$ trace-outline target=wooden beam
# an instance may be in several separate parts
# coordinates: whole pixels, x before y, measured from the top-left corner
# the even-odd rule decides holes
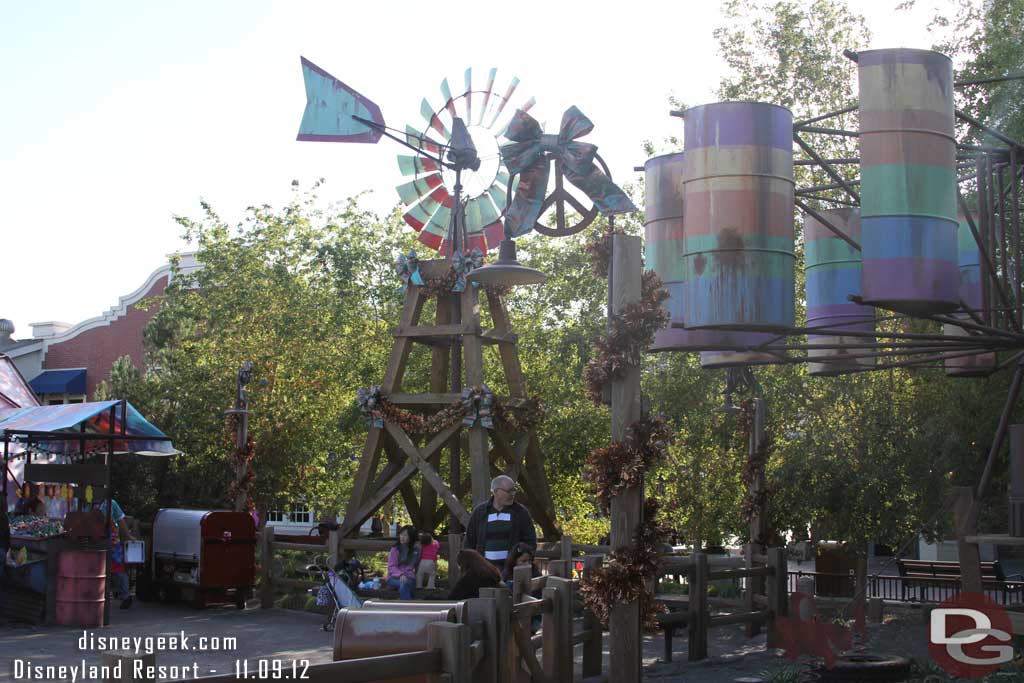
[[[418,470],[412,462],[406,464],[396,474],[381,487],[364,498],[363,502],[359,508],[350,508],[339,530],[339,534],[344,537],[356,529],[385,503],[403,483]]]
[[[609,620],[610,640],[609,679],[619,683],[639,683],[642,679],[642,645],[639,601],[634,601],[628,603],[618,602],[612,608]],[[641,298],[641,262],[640,239],[634,236],[612,235],[612,262],[610,282],[612,312],[618,313],[627,305]],[[629,426],[640,417],[640,367],[629,365],[622,377],[611,383],[611,402],[612,442],[622,442],[627,439]],[[611,499],[611,546],[617,548],[632,545],[632,537],[635,530],[642,522],[644,486],[642,482],[623,490]]]
[[[437,472],[424,458],[420,451],[403,430],[395,425],[388,423],[386,427],[390,436],[394,439],[397,445],[419,471],[427,482],[432,486],[448,507],[460,520],[464,524],[468,523],[469,514]],[[439,434],[432,442],[438,442],[442,445],[460,426],[456,424]]]
[[[488,500],[490,493],[488,434],[485,428],[476,422],[468,431],[468,447],[471,471],[473,507]],[[463,362],[466,385],[473,387],[483,385],[483,354],[481,340],[477,334],[465,335],[462,340],[463,350]],[[479,328],[480,320],[480,311],[477,288],[467,287],[460,297],[462,320],[464,324]]]

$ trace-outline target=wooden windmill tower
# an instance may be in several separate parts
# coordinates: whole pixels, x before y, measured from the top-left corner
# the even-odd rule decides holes
[[[541,450],[532,425],[516,429],[517,420],[507,422],[484,415],[484,345],[496,345],[508,395],[494,397],[494,406],[507,415],[533,406],[526,393],[516,342],[500,288],[470,285],[464,277],[503,236],[502,220],[509,180],[496,148],[505,126],[502,117],[519,81],[515,78],[502,95],[494,91],[495,70],[490,71],[484,89],[473,90],[471,70],[466,71],[464,92],[453,97],[446,78],[441,85],[444,106],[434,110],[425,98],[421,109],[427,126],[421,131],[407,125],[405,132],[387,128],[377,105],[303,58],[307,103],[298,138],[306,141],[375,142],[387,135],[416,153],[398,157],[400,171],[413,179],[396,188],[408,209],[403,218],[419,233],[419,240],[446,257],[435,260],[399,259],[407,285],[404,304],[384,378],[367,401],[389,409],[370,420],[370,428],[340,531],[343,536],[353,532],[398,493],[416,526],[424,531],[436,529],[448,513],[451,532],[468,522],[470,506],[487,500],[491,478],[503,472],[515,479],[534,518],[548,538],[560,537]],[[406,393],[403,383],[410,355],[417,343],[429,347],[431,356],[428,392]],[[433,423],[444,426],[416,434],[395,414],[433,416],[446,412],[455,418]],[[432,297],[437,297],[434,321],[423,320],[425,304]],[[481,324],[481,306],[486,301],[493,327],[486,329]],[[494,149],[477,151],[477,144],[490,144]],[[469,413],[458,415],[460,401]]]

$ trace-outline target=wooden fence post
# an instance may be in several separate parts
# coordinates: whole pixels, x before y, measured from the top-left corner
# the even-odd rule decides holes
[[[530,586],[532,579],[532,568],[528,566],[516,566],[513,571],[513,580],[511,597],[512,607],[525,601],[525,596],[531,595]],[[513,639],[510,645],[514,653],[512,660],[512,680],[516,683],[526,683],[532,680],[527,669],[523,667],[521,659],[522,654]],[[523,623],[513,618],[511,628],[522,630],[525,636],[530,636],[531,632],[529,619]]]
[[[472,677],[470,652],[469,647],[469,626],[464,624],[458,624],[447,622],[434,622],[427,625],[428,648],[441,650],[442,668],[443,674],[447,674],[448,678],[444,679],[437,677],[437,681],[446,680],[450,683],[470,683]]]
[[[530,595],[530,584],[532,580],[532,568],[529,566],[516,566],[513,570],[512,597],[512,601],[513,605],[523,602],[523,595]]]
[[[586,678],[600,676],[602,672],[603,644],[603,628],[600,621],[589,609],[584,609],[583,628],[591,632],[591,638],[583,642],[582,667],[582,677]],[[584,559],[584,576],[589,576],[593,571],[601,566],[603,561],[603,555],[587,555]]]
[[[497,683],[515,683],[512,677],[515,669],[515,646],[512,632],[511,613],[511,594],[505,586],[495,588],[481,589],[480,594],[481,598],[492,598],[495,603],[495,633],[496,647],[494,657],[496,664],[496,676],[493,680]]]
[[[572,578],[572,561],[568,560],[551,560],[548,564],[548,575],[563,578]]]
[[[328,562],[328,566],[332,571],[339,561],[339,535],[337,530],[331,530],[329,533],[327,542]]]
[[[545,675],[551,683],[573,683],[573,665],[574,661],[572,635],[572,588],[570,580],[558,577],[549,577],[542,596],[546,599],[551,598],[552,606],[550,611],[544,612],[542,621],[543,665]]]
[[[260,604],[261,609],[267,609],[274,607],[273,574],[273,544],[274,532],[273,527],[266,525],[262,528],[261,539],[261,565]]]
[[[469,624],[482,624],[483,628],[484,656],[474,670],[474,676],[477,680],[498,681],[498,636],[496,606],[496,599],[489,593],[495,589],[487,589],[489,594],[485,597],[481,589],[481,597],[468,600],[467,604],[468,620]]]
[[[777,616],[788,616],[788,567],[784,547],[768,548],[769,566],[773,569],[773,573],[766,581],[766,588],[769,608],[772,613],[772,619],[768,627],[766,646],[770,649],[782,646],[775,620]]]
[[[639,683],[642,679],[642,631],[639,600],[627,602],[618,601],[612,606],[609,621],[610,638],[609,679],[617,683]],[[609,289],[611,309],[616,315],[641,298],[642,263],[640,237],[616,234],[612,236],[612,250]],[[638,365],[627,364],[622,375],[611,382],[611,439],[613,443],[626,441],[630,432],[629,426],[641,417],[640,369]],[[644,483],[642,479],[614,495],[610,501],[611,545],[614,549],[631,547],[634,533],[643,520]]]
[[[708,604],[707,600],[708,578],[707,554],[694,552],[692,556],[692,564],[688,574],[689,592],[688,649],[688,661],[699,661],[707,657],[708,637]]]
[[[462,548],[462,535],[453,533],[448,536],[449,542],[448,575],[449,587],[453,588],[460,578],[460,574],[457,561],[457,557]]]
[[[572,540],[571,536],[565,535],[560,540],[560,560],[572,560],[573,558]]]
[[[754,600],[754,597],[757,584],[749,575],[745,580],[744,604],[746,612],[753,612],[759,609]],[[754,567],[753,555],[755,552],[755,544],[749,543],[744,546],[745,566],[749,569]],[[757,636],[761,630],[761,626],[760,622],[754,621],[748,621],[745,626],[746,632],[746,637],[751,638]]]

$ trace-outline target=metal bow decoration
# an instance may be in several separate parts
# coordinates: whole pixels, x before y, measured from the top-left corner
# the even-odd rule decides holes
[[[474,247],[474,249],[468,253],[457,251],[453,254],[452,261],[452,268],[456,275],[456,281],[451,291],[454,292],[461,292],[465,290],[466,286],[466,277],[468,273],[475,269],[483,266],[483,254],[479,247]]]
[[[373,385],[369,388],[358,388],[356,398],[361,414],[367,422],[370,427],[382,428],[384,424],[384,417],[381,408],[381,394],[378,386]]]
[[[545,198],[550,169],[545,153],[549,153],[557,159],[566,178],[575,186],[583,191],[600,212],[608,216],[638,210],[629,198],[594,162],[598,146],[576,140],[592,131],[594,124],[574,105],[563,114],[559,134],[544,134],[540,124],[523,110],[517,110],[509,124],[506,135],[512,142],[501,146],[501,156],[509,172],[519,175],[519,184],[507,213],[505,227],[507,239],[517,237],[530,231],[539,217]]]
[[[400,254],[396,262],[396,269],[403,282],[401,291],[405,291],[410,283],[421,286],[425,284],[419,270],[419,261],[415,251],[413,249],[408,255]]]
[[[478,420],[481,426],[488,429],[493,429],[493,414],[494,394],[486,384],[485,385],[464,388],[462,394],[462,403],[465,413],[462,424],[467,427],[472,427]]]

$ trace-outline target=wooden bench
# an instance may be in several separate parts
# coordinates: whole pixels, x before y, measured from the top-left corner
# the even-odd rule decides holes
[[[907,587],[919,586],[924,588],[954,585],[961,581],[960,562],[897,559],[897,563],[902,582],[902,597],[905,602]],[[1021,581],[1024,577],[1018,574],[1010,577],[1006,576],[1000,562],[980,562],[981,576],[983,586],[990,586],[1003,591],[1021,590],[1024,586]]]
[[[664,662],[672,662],[672,639],[676,628],[687,626],[689,615],[689,597],[670,595],[659,595],[654,598],[659,603],[665,605],[669,611],[657,615],[658,623],[663,632],[664,638]]]

